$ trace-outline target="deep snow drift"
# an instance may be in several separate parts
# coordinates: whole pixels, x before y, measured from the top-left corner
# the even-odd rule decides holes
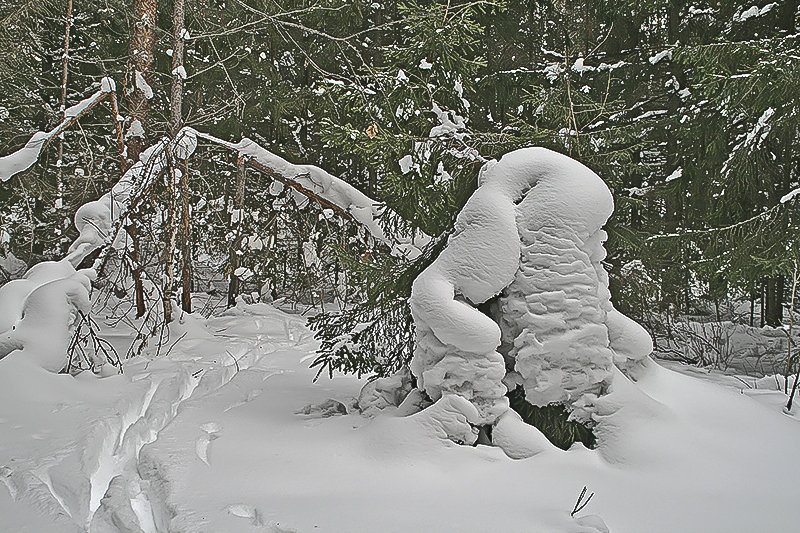
[[[530,459],[512,460],[497,447],[455,445],[448,437],[455,427],[464,427],[461,412],[467,408],[454,397],[416,415],[366,418],[352,409],[353,400],[365,382],[345,375],[312,383],[313,371],[307,368],[317,346],[303,320],[263,304],[243,305],[209,321],[186,316],[172,328],[169,354],[153,359],[149,352],[126,362],[124,374],[99,379],[87,372],[75,377],[50,373],[20,358],[0,359],[0,531],[41,533],[96,532],[365,532],[602,532],[602,521],[614,533],[793,531],[800,518],[792,464],[800,442],[799,421],[780,412],[781,393],[762,390],[745,392],[677,374],[652,363],[637,384],[614,378],[610,393],[601,398],[596,416],[604,418],[597,451],[577,445],[567,452],[552,447]],[[570,513],[583,486],[596,494],[585,509],[571,518]],[[116,344],[128,343],[135,332],[116,328],[103,333]]]

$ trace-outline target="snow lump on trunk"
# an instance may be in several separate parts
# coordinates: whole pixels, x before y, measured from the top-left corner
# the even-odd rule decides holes
[[[457,218],[454,232],[443,252],[414,282],[410,304],[417,331],[416,349],[410,366],[421,388],[435,401],[451,393],[464,397],[478,409],[481,424],[494,424],[508,408],[507,387],[523,385],[527,400],[535,405],[565,404],[577,419],[589,420],[595,398],[604,393],[610,384],[615,363],[627,371],[649,355],[653,344],[642,327],[615,310],[611,304],[607,274],[600,262],[605,258],[603,226],[613,211],[613,199],[606,185],[593,171],[569,157],[540,147],[516,150],[486,165],[480,174],[478,188]],[[498,295],[489,307],[491,317],[477,308]]]

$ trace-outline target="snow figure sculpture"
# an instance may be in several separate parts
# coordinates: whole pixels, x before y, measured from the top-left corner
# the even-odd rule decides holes
[[[448,394],[458,394],[474,404],[485,424],[495,423],[508,409],[506,386],[523,385],[528,402],[541,406],[556,402],[566,404],[578,419],[588,420],[594,400],[610,385],[615,363],[628,373],[650,353],[653,344],[643,328],[612,308],[607,274],[603,268],[605,232],[601,229],[613,211],[613,198],[603,181],[587,167],[568,157],[542,148],[519,149],[487,164],[481,172],[479,186],[457,218],[455,230],[443,252],[414,282],[410,304],[417,331],[417,342],[411,368],[420,386],[434,401]],[[489,317],[476,307],[499,295]]]

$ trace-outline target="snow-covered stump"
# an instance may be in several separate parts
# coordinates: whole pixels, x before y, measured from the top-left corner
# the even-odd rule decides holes
[[[649,355],[653,344],[643,328],[612,308],[607,275],[600,262],[605,258],[603,226],[613,211],[613,198],[603,181],[587,167],[568,157],[542,148],[526,148],[506,154],[500,161],[487,163],[479,178],[479,187],[457,218],[455,230],[442,254],[415,280],[410,303],[417,330],[417,342],[411,368],[420,386],[434,401],[453,393],[468,399],[478,410],[483,424],[494,424],[508,409],[507,386],[523,385],[528,402],[540,406],[556,403],[565,404],[577,420],[590,420],[594,399],[605,392],[611,382],[615,363],[627,371]],[[476,307],[497,296],[489,317]]]

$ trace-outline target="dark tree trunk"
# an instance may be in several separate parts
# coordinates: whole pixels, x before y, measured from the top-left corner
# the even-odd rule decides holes
[[[178,246],[181,256],[181,307],[184,312],[191,312],[192,269],[191,244],[190,195],[188,161],[178,161],[181,173],[178,192],[180,196],[180,224],[178,236]],[[173,39],[172,80],[170,110],[170,129],[173,139],[177,136],[183,125],[182,112],[183,87],[185,74],[184,65],[184,0],[173,0]]]
[[[782,323],[783,309],[782,305],[783,301],[784,285],[784,280],[782,276],[773,277],[767,278],[766,286],[765,321],[766,325],[773,327],[780,327]]]
[[[137,72],[141,73],[142,78],[149,84],[152,80],[155,45],[154,31],[157,9],[157,0],[133,0],[133,15],[130,36],[129,50],[130,54],[130,72],[129,85],[133,90],[127,102],[127,109],[131,122],[138,121],[141,125],[144,134],[129,136],[126,140],[126,168],[139,160],[139,155],[144,149],[149,123],[149,101],[144,91],[136,84]],[[132,217],[132,223],[127,229],[132,240],[134,267],[132,275],[134,280],[137,312],[137,317],[144,316],[145,309],[143,283],[141,278],[142,270],[138,263],[140,245],[136,219]]]

